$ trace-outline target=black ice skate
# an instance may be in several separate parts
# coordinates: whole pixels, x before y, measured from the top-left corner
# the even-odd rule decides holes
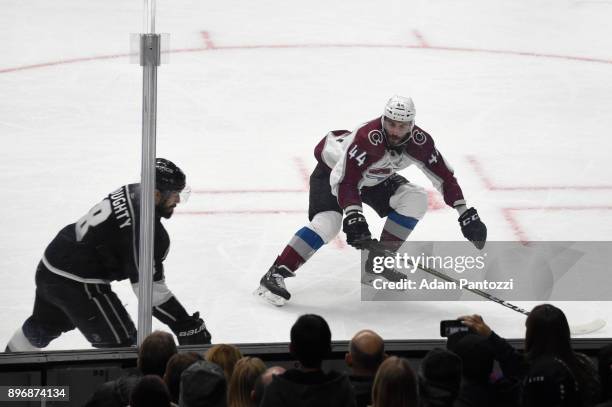
[[[284,305],[286,301],[290,299],[291,295],[287,290],[284,282],[284,278],[296,276],[295,274],[285,266],[281,265],[273,265],[264,276],[260,279],[260,286],[254,293],[274,305],[279,306]]]
[[[364,269],[364,273],[362,275],[362,284],[372,286],[375,279],[379,279],[381,278],[389,282],[400,282],[408,277],[403,273],[399,272],[393,268],[383,267],[382,272],[375,272],[373,261],[374,255],[371,251],[365,263]]]

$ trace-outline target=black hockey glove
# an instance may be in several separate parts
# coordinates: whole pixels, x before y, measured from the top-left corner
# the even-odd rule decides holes
[[[474,244],[476,248],[481,249],[485,246],[487,235],[487,229],[485,225],[481,220],[475,208],[471,207],[460,216],[458,220],[464,237]]]
[[[195,312],[192,316],[187,316],[173,323],[170,327],[177,337],[180,345],[207,344],[211,344],[211,336],[207,329],[203,320],[199,316],[199,312]]]
[[[365,218],[362,212],[355,210],[347,212],[343,222],[343,232],[347,235],[346,243],[357,249],[365,249],[371,240],[371,234]]]

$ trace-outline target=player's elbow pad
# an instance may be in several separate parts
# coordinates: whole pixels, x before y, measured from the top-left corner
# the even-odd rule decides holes
[[[152,287],[152,306],[155,307],[160,305],[168,301],[173,295],[173,294],[166,285],[164,280],[162,280],[153,282]],[[139,283],[133,283],[132,288],[137,298],[139,297]]]

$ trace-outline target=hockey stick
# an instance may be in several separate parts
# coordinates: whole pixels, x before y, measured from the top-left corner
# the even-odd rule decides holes
[[[570,330],[573,335],[585,335],[600,330],[606,326],[606,321],[601,319],[597,319],[588,323],[577,325],[570,325]],[[522,314],[528,316],[529,312],[511,303],[481,290],[477,289],[464,287],[464,289],[491,301],[495,302],[499,304]],[[457,280],[439,271],[417,264],[416,267],[425,272],[448,282],[453,282],[456,286],[460,286],[460,282]],[[365,248],[376,253],[391,257],[395,256],[397,252],[385,248],[377,240],[372,240],[370,244]],[[407,260],[410,265],[415,266],[410,260]]]

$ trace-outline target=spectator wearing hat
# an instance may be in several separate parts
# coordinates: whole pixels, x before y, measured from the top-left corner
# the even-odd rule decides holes
[[[331,332],[327,323],[322,317],[312,314],[307,314],[299,317],[291,329],[290,353],[301,363],[300,369],[291,369],[280,375],[273,377],[272,382],[265,391],[261,406],[266,407],[286,406],[299,407],[311,406],[316,407],[350,407],[355,406],[355,396],[351,385],[346,375],[336,372],[323,372],[322,367],[323,360],[328,357],[331,351]]]
[[[204,360],[195,362],[185,369],[181,375],[179,402],[179,407],[226,407],[227,387],[224,372],[222,368],[215,364]]]
[[[181,375],[183,371],[189,367],[190,365],[199,360],[203,360],[202,356],[195,352],[187,352],[183,353],[178,353],[169,358],[163,378],[170,393],[172,402],[174,403],[178,403],[179,396]]]

